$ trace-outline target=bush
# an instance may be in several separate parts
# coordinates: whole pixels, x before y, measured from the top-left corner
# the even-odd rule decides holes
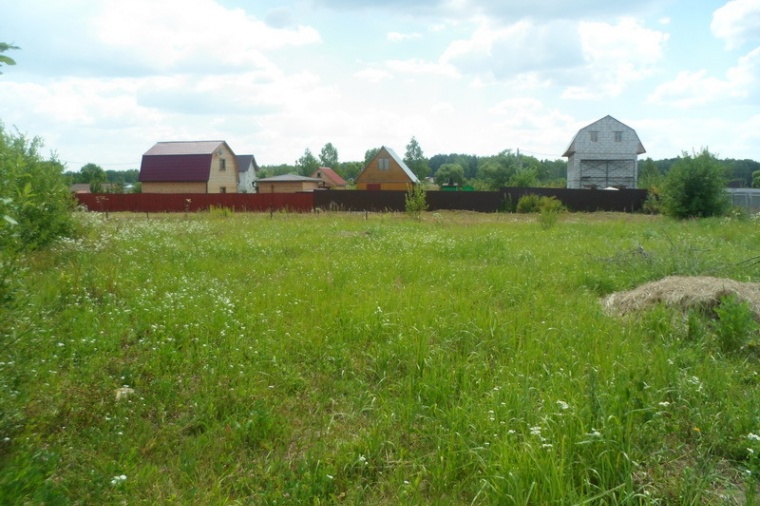
[[[0,299],[6,302],[10,299],[11,281],[16,275],[18,257],[21,253],[43,248],[59,237],[71,234],[74,229],[74,220],[71,212],[74,208],[74,202],[64,178],[62,164],[53,158],[45,161],[39,153],[43,142],[38,138],[29,140],[21,134],[12,135],[6,132],[0,122]]]
[[[540,211],[540,207],[541,197],[537,195],[533,194],[527,194],[519,198],[516,208],[516,213],[537,213]]]
[[[662,210],[666,215],[680,219],[700,217],[721,216],[725,214],[729,208],[729,198],[725,188],[725,181],[724,170],[717,160],[706,148],[699,153],[689,155],[685,153],[681,159],[672,166],[665,179],[662,190],[661,197]]]
[[[408,215],[417,220],[421,219],[422,212],[426,211],[428,207],[426,199],[427,195],[425,188],[421,184],[417,184],[408,189],[405,199],[405,209]]]

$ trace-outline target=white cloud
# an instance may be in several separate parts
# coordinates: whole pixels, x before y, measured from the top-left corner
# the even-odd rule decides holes
[[[314,28],[300,26],[294,29],[275,29],[263,22],[249,16],[241,9],[227,9],[212,0],[164,0],[158,3],[151,0],[133,0],[129,2],[110,0],[103,5],[100,12],[91,22],[100,43],[108,46],[115,52],[114,56],[129,59],[158,71],[175,71],[179,69],[194,69],[199,72],[228,68],[249,68],[272,69],[272,64],[262,51],[288,46],[295,46],[320,42],[321,38]]]
[[[436,76],[458,77],[459,74],[454,66],[445,63],[429,62],[417,59],[411,59],[409,60],[391,60],[385,63],[390,69],[403,74],[424,74]]]
[[[713,33],[717,38],[724,40],[727,49],[734,49],[746,44],[760,44],[760,0],[731,0],[713,13],[713,18],[710,26]]]
[[[650,75],[654,70],[656,65],[662,61],[664,54],[664,47],[669,37],[666,33],[646,28],[633,18],[622,18],[615,24],[599,22],[583,22],[578,26],[586,63],[583,68],[584,83],[569,87],[562,96],[566,98],[587,99],[618,96],[633,82]]]
[[[387,39],[393,42],[399,42],[407,40],[416,39],[421,39],[422,35],[419,33],[413,32],[415,33],[409,33],[389,32],[387,35]]]
[[[374,68],[367,68],[354,73],[354,77],[358,79],[367,81],[372,83],[376,83],[388,79],[392,79],[393,75],[389,72],[385,70]]]
[[[756,97],[760,88],[760,47],[738,60],[737,65],[728,69],[724,78],[719,78],[709,75],[705,69],[697,71],[680,71],[673,80],[658,86],[648,99],[648,102],[659,105],[668,105],[680,108],[687,108],[737,100],[743,101],[750,100]]]

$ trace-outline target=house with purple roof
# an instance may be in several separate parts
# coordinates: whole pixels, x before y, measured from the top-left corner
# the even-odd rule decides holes
[[[225,141],[182,141],[180,142],[158,142],[143,155],[141,165],[139,178],[143,193],[238,193],[239,173],[237,157]]]

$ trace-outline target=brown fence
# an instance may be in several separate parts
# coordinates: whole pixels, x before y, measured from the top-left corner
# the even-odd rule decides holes
[[[458,192],[428,191],[427,196],[428,210],[467,210],[481,212],[495,212],[513,208],[522,196],[529,194],[545,196],[554,196],[572,211],[605,211],[632,212],[641,210],[647,195],[647,190],[593,190],[542,188],[503,188],[497,192]],[[314,204],[316,208],[355,211],[405,211],[405,191],[321,191],[315,193]]]
[[[191,212],[207,210],[211,207],[228,208],[238,212],[261,212],[285,210],[296,212],[310,212],[314,209],[383,212],[404,211],[406,193],[402,191],[327,191],[321,191],[287,194],[157,194],[153,193],[133,194],[76,194],[79,203],[90,210],[104,212]],[[497,212],[514,206],[526,194],[557,197],[571,211],[606,211],[633,212],[641,210],[647,195],[646,190],[586,190],[543,188],[504,188],[498,192],[454,192],[432,191],[427,193],[428,210],[465,210],[481,212]]]
[[[79,203],[92,211],[109,212],[134,212],[149,213],[172,212],[188,212],[205,211],[212,207],[232,209],[237,212],[256,211],[260,212],[286,210],[296,212],[311,212],[314,207],[313,193],[274,194],[172,194],[141,193],[137,194],[76,194]]]
[[[513,205],[516,205],[520,198],[528,193],[543,196],[552,196],[560,200],[570,211],[587,212],[603,211],[616,212],[633,212],[640,211],[648,194],[647,190],[641,189],[607,190],[570,189],[544,188],[510,188],[501,188],[505,199]]]

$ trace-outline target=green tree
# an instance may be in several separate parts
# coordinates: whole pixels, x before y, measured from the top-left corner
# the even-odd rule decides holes
[[[19,48],[13,45],[6,43],[0,42],[0,66],[5,65],[14,65],[17,63],[13,59],[8,56],[3,54],[8,50],[19,49]]]
[[[637,186],[639,188],[655,190],[661,187],[664,178],[659,168],[651,158],[647,158],[640,166],[638,182]]]
[[[363,169],[365,165],[361,162],[356,161],[354,162],[341,162],[336,172],[342,177],[348,181],[356,178]]]
[[[20,134],[8,134],[0,122],[0,199],[3,203],[3,214],[8,216],[16,223],[13,234],[0,233],[0,252],[33,250],[46,246],[59,237],[71,233],[75,227],[70,211],[74,208],[74,201],[69,191],[63,172],[63,166],[56,158],[44,159],[39,152],[43,145],[41,139],[35,138],[30,140]]]
[[[452,184],[460,187],[464,185],[465,181],[464,170],[460,164],[447,163],[440,166],[436,172],[434,179],[435,184],[439,186],[439,187]]]
[[[338,152],[336,148],[332,144],[328,142],[321,150],[319,156],[319,161],[322,167],[328,167],[334,170],[339,167]]]
[[[681,159],[671,167],[664,181],[661,194],[663,212],[669,216],[680,219],[699,217],[719,216],[725,214],[729,208],[729,199],[725,186],[725,171],[714,155],[705,148],[701,152],[690,155],[684,152]]]
[[[424,156],[423,151],[415,137],[413,136],[406,147],[406,151],[404,161],[411,171],[416,175],[418,179],[422,180],[430,174],[430,168],[427,160]]]
[[[107,182],[108,180],[105,170],[101,167],[93,163],[88,163],[80,169],[80,182],[89,184],[91,193],[103,193],[103,184]]]
[[[760,170],[752,173],[752,188],[760,188]]]
[[[516,156],[511,150],[507,149],[495,156],[487,157],[481,159],[477,174],[479,179],[483,181],[487,188],[491,190],[498,190],[503,187],[508,186],[510,180],[517,170],[517,163]]]
[[[537,170],[533,167],[522,167],[515,171],[509,179],[508,186],[517,187],[534,187],[538,186]]]
[[[318,160],[312,153],[307,147],[302,157],[299,158],[296,162],[296,166],[299,174],[305,176],[310,176],[314,171],[318,169],[320,165]]]
[[[366,167],[369,163],[377,154],[380,150],[380,148],[371,148],[367,150],[366,149],[364,160],[364,166]]]

